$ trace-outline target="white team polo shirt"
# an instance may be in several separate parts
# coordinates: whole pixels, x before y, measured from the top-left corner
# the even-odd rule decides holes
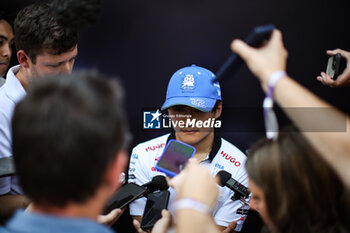
[[[169,139],[174,137],[174,135],[167,134],[153,139],[137,145],[133,150],[130,158],[129,171],[129,183],[134,183],[141,185],[151,181],[154,176],[166,174],[155,170],[155,166],[164,149],[166,144]],[[236,180],[248,188],[248,177],[245,168],[246,155],[243,153],[236,147],[224,139],[219,137],[215,137],[213,147],[207,159],[210,162],[209,167],[212,175],[215,176],[219,171],[224,170],[232,174],[232,178]],[[219,190],[218,200],[213,212],[214,219],[217,225],[226,226],[233,220],[237,221],[236,231],[240,231],[247,215],[241,213],[242,206],[246,210],[248,206],[243,206],[241,201],[232,201],[231,198],[234,194],[232,190],[226,187],[222,187],[218,186]],[[136,200],[130,204],[130,215],[135,216],[142,216],[146,202],[146,198],[143,197]],[[176,194],[174,189],[169,188],[170,194],[168,209],[174,214],[173,204]]]
[[[0,158],[12,156],[12,141],[11,122],[15,106],[26,94],[26,92],[19,81],[15,75],[19,70],[20,66],[18,65],[13,67],[8,71],[6,80],[3,86],[0,87]],[[13,176],[0,178],[0,195],[7,194],[7,193],[14,194],[18,194],[22,193],[18,183],[17,177]]]

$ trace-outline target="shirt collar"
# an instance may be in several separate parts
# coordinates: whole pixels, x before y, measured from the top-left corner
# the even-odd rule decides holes
[[[22,210],[18,210],[10,220],[6,224],[6,228],[10,230],[10,232],[32,232],[41,233],[48,232],[48,229],[52,229],[55,232],[81,232],[90,233],[94,232],[105,233],[113,233],[110,229],[105,226],[94,221],[86,218],[76,217],[70,217],[56,216],[48,214],[42,214],[31,212],[25,212]]]
[[[3,85],[5,89],[6,93],[11,100],[15,102],[16,105],[20,100],[24,99],[23,98],[26,94],[26,92],[18,79],[15,74],[19,71],[20,67],[20,65],[17,65],[9,69],[7,76],[5,84]]]

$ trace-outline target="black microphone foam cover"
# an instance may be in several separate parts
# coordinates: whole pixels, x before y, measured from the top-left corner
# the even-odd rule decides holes
[[[169,187],[166,180],[165,176],[161,175],[156,175],[158,176],[153,177],[151,182],[148,188],[151,192],[158,190],[167,190]]]
[[[224,186],[226,183],[232,176],[230,173],[224,170],[222,170],[218,172],[216,176],[219,178],[219,184],[220,186]]]

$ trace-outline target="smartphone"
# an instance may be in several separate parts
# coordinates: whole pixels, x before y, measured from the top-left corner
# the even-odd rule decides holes
[[[329,57],[327,65],[326,73],[331,76],[332,79],[336,80],[339,74],[341,74],[342,71],[344,66],[341,55],[340,53],[335,54],[337,55],[331,56]]]
[[[134,183],[127,183],[118,190],[112,197],[108,202],[105,208],[104,213],[106,214],[116,208],[123,208],[129,204],[136,199],[143,195],[147,191],[146,187],[141,186]]]
[[[158,170],[165,173],[166,174],[171,177],[173,177],[180,173],[180,172],[184,167],[188,160],[189,159],[194,156],[196,150],[194,147],[184,143],[178,141],[174,139],[168,141],[168,143],[165,148],[162,154],[155,167]]]
[[[141,224],[141,229],[145,230],[152,229],[154,225],[162,216],[161,217],[161,212],[163,209],[167,209],[170,193],[168,190],[161,190],[163,191],[158,191],[148,194],[147,200],[142,219]]]
[[[275,28],[275,26],[271,24],[270,24],[268,25],[267,25],[256,27],[253,30],[245,39],[244,41],[249,45],[256,48],[262,46],[264,42],[270,39],[272,33]],[[216,73],[216,77],[214,81],[212,82],[218,82],[216,81],[222,80],[228,77],[232,77],[234,74],[243,63],[243,61],[236,53],[232,53],[232,54],[219,69]]]

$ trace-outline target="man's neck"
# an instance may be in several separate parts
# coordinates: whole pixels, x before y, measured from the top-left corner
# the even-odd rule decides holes
[[[30,211],[36,213],[53,215],[62,217],[73,218],[87,218],[96,221],[98,217],[102,211],[105,204],[109,196],[107,196],[105,191],[99,190],[96,195],[90,198],[86,201],[81,203],[71,202],[63,206],[59,206],[55,205],[42,203],[39,204],[34,202],[31,208]]]
[[[27,90],[29,82],[28,74],[26,72],[23,67],[21,67],[21,65],[19,70],[15,75],[20,82],[24,89]]]
[[[62,207],[48,205],[38,204],[33,203],[32,208],[29,210],[32,212],[42,214],[47,214],[61,217],[72,218],[86,218],[97,221],[96,220],[98,216],[101,211],[100,208],[97,208],[90,205],[78,204],[68,204]]]

